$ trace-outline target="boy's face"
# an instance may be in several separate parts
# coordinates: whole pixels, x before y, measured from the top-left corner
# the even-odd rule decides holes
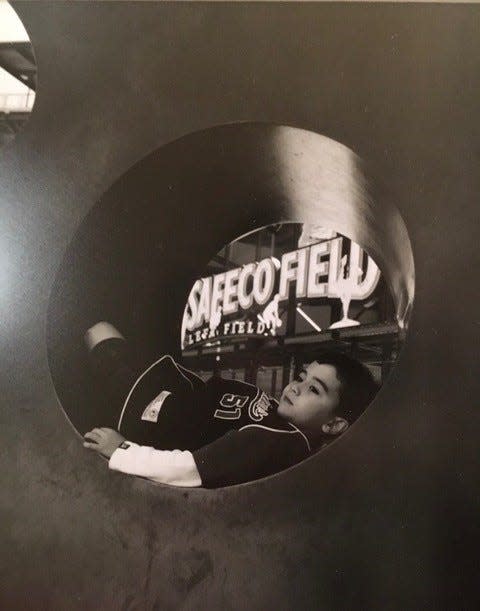
[[[322,426],[334,418],[334,411],[338,407],[340,399],[339,394],[341,383],[337,376],[336,368],[332,365],[319,363],[315,361],[305,367],[298,380],[293,381],[285,387],[279,401],[278,414],[305,432],[317,433],[321,431]]]

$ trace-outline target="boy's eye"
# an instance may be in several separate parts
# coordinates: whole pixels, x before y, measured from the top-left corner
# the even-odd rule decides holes
[[[320,394],[320,392],[318,388],[314,386],[310,386],[310,390],[314,393],[318,395]]]

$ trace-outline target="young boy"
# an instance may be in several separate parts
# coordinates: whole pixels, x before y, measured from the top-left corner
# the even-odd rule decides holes
[[[346,430],[367,406],[378,388],[366,366],[344,355],[333,353],[320,355],[306,366],[298,378],[286,386],[278,402],[270,398],[260,389],[248,383],[214,377],[206,382],[174,361],[170,356],[164,356],[135,379],[125,360],[125,341],[119,332],[108,323],[101,322],[87,331],[85,338],[96,368],[100,370],[110,389],[112,396],[125,397],[117,429],[96,428],[86,434],[84,445],[108,458],[111,469],[147,478],[157,482],[181,486],[219,487],[250,481],[278,472],[299,462]]]

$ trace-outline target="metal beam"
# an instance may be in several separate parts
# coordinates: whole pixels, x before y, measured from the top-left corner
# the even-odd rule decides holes
[[[36,83],[37,69],[31,43],[21,42],[6,42],[0,44],[0,66],[16,79],[34,91],[36,90]]]

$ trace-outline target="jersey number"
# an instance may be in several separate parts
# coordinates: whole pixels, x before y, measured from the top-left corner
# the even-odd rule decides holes
[[[228,393],[223,395],[220,401],[220,405],[227,409],[216,409],[213,417],[228,420],[240,419],[242,407],[248,402],[249,397],[247,396],[237,395]]]

